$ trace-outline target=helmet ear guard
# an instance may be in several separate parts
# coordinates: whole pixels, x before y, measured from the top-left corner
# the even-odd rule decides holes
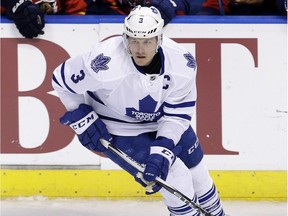
[[[124,25],[124,29],[123,36],[124,44],[129,53],[130,53],[129,49],[128,48],[128,37],[139,38],[151,38],[157,36],[157,42],[158,40],[157,46],[156,53],[160,45],[162,44],[162,33],[164,24],[164,20],[163,20],[159,11],[156,7],[153,6],[149,7],[143,7],[139,5],[132,9],[129,15],[125,18]]]

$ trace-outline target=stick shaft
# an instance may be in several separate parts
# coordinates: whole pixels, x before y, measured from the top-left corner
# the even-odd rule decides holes
[[[187,204],[191,207],[196,209],[206,216],[213,216],[204,209],[201,206],[194,202],[182,193],[175,188],[170,185],[167,184],[164,180],[159,177],[156,177],[155,181],[169,192],[176,196],[178,198],[186,204]],[[140,164],[137,162],[132,158],[117,148],[111,145],[110,144],[109,142],[103,139],[101,139],[101,143],[108,149],[119,156],[120,157],[132,166],[142,173],[143,173],[145,169],[145,165],[144,164]]]

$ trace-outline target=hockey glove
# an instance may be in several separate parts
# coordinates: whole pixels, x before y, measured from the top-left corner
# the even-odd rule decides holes
[[[17,2],[11,9],[9,15],[14,21],[17,28],[22,35],[27,38],[31,38],[36,37],[41,34],[42,36],[44,33],[43,29],[45,25],[44,14],[37,5],[28,0],[25,0],[21,3]]]
[[[159,191],[162,187],[159,185],[154,181],[155,182],[150,182],[146,181],[143,177],[143,173],[139,172],[135,175],[134,174],[134,179],[144,187],[145,187],[145,191],[146,195],[150,195],[155,193]]]
[[[60,118],[60,123],[65,125],[69,125],[75,132],[78,136],[79,140],[83,146],[90,150],[99,152],[103,152],[107,150],[100,142],[100,137],[111,142],[112,138],[105,125],[102,120],[99,119],[98,116],[90,105],[84,104],[80,104],[77,110],[71,111],[66,112],[63,117]]]
[[[151,144],[150,149],[150,154],[146,162],[146,167],[143,174],[143,179],[148,182],[153,182],[157,176],[164,180],[166,180],[168,173],[169,168],[171,167],[175,160],[177,155],[181,152],[182,148],[178,145],[175,149],[173,140],[163,137],[159,137]],[[153,192],[151,192],[147,191],[146,194],[151,194],[156,192],[160,190],[161,188],[162,187],[156,184],[154,187],[152,184],[152,188]]]
[[[180,11],[185,14],[189,14],[190,10],[190,8],[189,1],[185,0],[172,0],[174,1],[168,0],[150,0],[150,2],[146,5],[151,6],[153,6],[157,8],[160,11],[162,19],[164,20],[164,25],[166,25],[176,16],[176,12],[179,11]]]

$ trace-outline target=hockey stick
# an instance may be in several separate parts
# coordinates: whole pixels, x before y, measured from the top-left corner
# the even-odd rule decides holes
[[[174,195],[186,204],[195,209],[196,209],[205,216],[213,216],[213,215],[209,213],[199,205],[186,196],[178,190],[172,186],[168,184],[163,180],[159,177],[156,177],[155,182],[164,188],[169,192]],[[140,172],[143,173],[145,169],[145,165],[144,164],[140,164],[137,162],[132,158],[123,152],[119,149],[109,144],[111,143],[106,140],[102,139],[100,139],[101,143],[109,150],[116,154],[121,158],[127,162],[129,164],[135,168]]]

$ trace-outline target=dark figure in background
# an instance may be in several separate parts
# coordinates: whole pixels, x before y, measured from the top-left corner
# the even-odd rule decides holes
[[[33,0],[32,2],[28,0],[1,0],[1,13],[6,15],[13,20],[20,33],[27,38],[33,38],[44,33],[45,19],[45,15],[97,15],[127,15],[135,5],[141,5],[154,6],[160,11],[164,20],[164,26],[168,23],[177,15],[186,15],[191,13],[191,3],[195,7],[195,2],[191,0],[151,0],[147,1],[143,0],[101,0],[97,1],[89,0]]]
[[[283,15],[283,16],[287,15],[287,2],[284,0],[206,0],[203,4],[197,15]]]

